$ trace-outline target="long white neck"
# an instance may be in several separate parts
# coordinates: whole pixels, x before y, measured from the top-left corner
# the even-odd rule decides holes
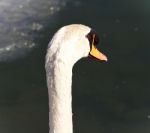
[[[54,62],[54,59],[51,63],[51,60],[48,64],[47,77],[48,88],[49,100],[49,126],[50,130],[49,133],[73,133],[72,114],[72,97],[71,93],[72,77],[72,65],[67,64],[58,59],[58,61],[56,58]]]
[[[87,40],[86,35],[90,32],[91,28],[88,27],[83,25],[75,24],[74,25],[66,26],[57,31],[48,46],[48,48],[46,58],[46,68],[47,80],[49,99],[49,125],[50,129],[49,133],[73,133],[72,114],[72,98],[71,94],[72,76],[72,68],[75,63],[80,59],[83,57],[87,57],[89,55],[90,47],[88,39]]]

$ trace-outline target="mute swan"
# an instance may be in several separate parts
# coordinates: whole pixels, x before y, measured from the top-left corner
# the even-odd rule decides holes
[[[107,61],[107,57],[96,49],[96,45],[98,44],[98,37],[97,35],[90,27],[79,24],[71,24],[73,25],[68,25],[63,27],[58,30],[50,42],[48,46],[46,57],[46,62],[45,67],[46,69],[47,81],[49,100],[49,129],[50,127],[49,133],[73,133],[72,116],[72,97],[71,93],[72,77],[72,68],[75,63],[80,59],[84,57],[86,57],[90,55],[100,60],[104,60]]]

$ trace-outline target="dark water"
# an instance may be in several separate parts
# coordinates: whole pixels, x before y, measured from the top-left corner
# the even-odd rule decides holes
[[[46,37],[41,40],[41,46],[36,49],[24,59],[9,63],[0,64],[0,133],[48,133],[48,104],[47,89],[45,79],[44,61],[45,51],[50,35],[57,29],[63,25],[74,23],[82,23],[91,26],[100,34],[101,42],[98,47],[109,57],[109,63],[104,63],[89,59],[83,59],[76,64],[73,70],[73,92],[74,132],[77,133],[150,133],[150,74],[149,68],[150,68],[150,17],[149,0],[144,0],[139,2],[135,0],[131,1],[127,0],[126,1],[98,0],[86,1],[80,0],[78,1],[73,1],[68,3],[67,7],[58,14],[59,20],[54,27],[52,31],[45,30]]]

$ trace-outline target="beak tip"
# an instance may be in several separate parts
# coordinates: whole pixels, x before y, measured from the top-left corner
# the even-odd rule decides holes
[[[106,62],[108,62],[108,59],[104,54],[100,59]]]
[[[106,57],[105,61],[108,62],[108,58]]]

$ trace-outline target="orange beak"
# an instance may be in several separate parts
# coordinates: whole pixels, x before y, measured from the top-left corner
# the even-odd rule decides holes
[[[92,42],[91,52],[90,50],[90,55],[91,55],[96,58],[100,60],[102,60],[107,61],[107,57],[97,49],[93,43]]]

